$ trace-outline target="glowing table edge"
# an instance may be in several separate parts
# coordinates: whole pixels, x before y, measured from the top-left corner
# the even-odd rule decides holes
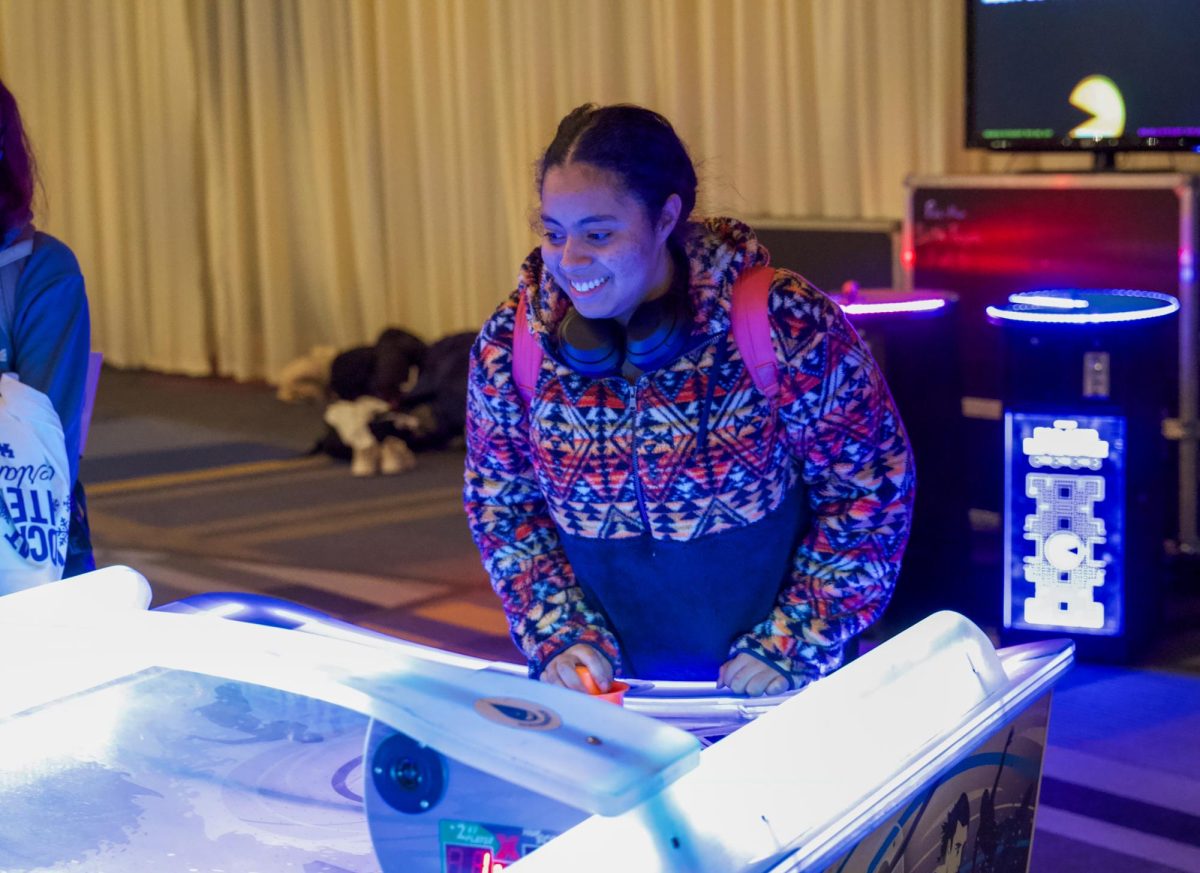
[[[1074,648],[1068,640],[1034,643],[997,652],[979,629],[955,613],[936,613],[800,693],[773,700],[729,699],[703,683],[642,683],[663,697],[631,695],[624,710],[520,677],[524,669],[393,640],[294,606],[292,630],[227,620],[219,614],[178,614],[149,610],[149,585],[135,570],[117,567],[0,598],[0,658],[38,663],[35,673],[8,670],[0,679],[0,718],[148,666],[164,666],[268,685],[347,707],[452,753],[472,766],[595,814],[509,868],[525,871],[572,869],[611,869],[624,862],[636,869],[778,871],[815,868],[876,826],[918,782],[932,779],[992,729],[1045,694],[1070,665]],[[641,713],[665,714],[671,697],[690,699],[688,706],[734,710],[749,723],[702,754],[694,737]],[[485,696],[513,697],[551,708],[562,717],[563,730],[521,733],[478,719],[464,723],[463,712]],[[884,737],[864,733],[869,711],[891,713],[896,704],[926,709],[921,719],[890,719]],[[832,736],[856,749],[851,761],[834,754],[810,754]]]

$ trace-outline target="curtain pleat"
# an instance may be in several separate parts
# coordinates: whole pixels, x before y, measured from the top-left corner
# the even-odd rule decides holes
[[[321,343],[341,348],[372,341],[386,326],[401,325],[429,339],[478,326],[510,289],[520,260],[535,243],[533,165],[563,114],[580,103],[630,101],[667,114],[687,142],[701,173],[700,211],[769,218],[897,218],[903,214],[906,175],[1086,167],[1088,156],[994,156],[962,148],[963,11],[957,0],[0,0],[0,73],[20,101],[45,182],[37,222],[72,245],[86,270],[96,345],[117,366],[268,380],[288,361]],[[1135,166],[1200,170],[1197,156],[1132,158]]]

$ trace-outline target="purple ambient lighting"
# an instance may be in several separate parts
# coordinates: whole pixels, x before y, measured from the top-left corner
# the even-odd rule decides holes
[[[885,314],[934,311],[943,308],[946,304],[945,299],[925,299],[899,302],[877,303],[857,303],[841,304],[843,310],[850,315],[862,315]]]
[[[1010,302],[1055,309],[1084,309],[1089,307],[1088,301],[1079,298],[1063,297],[1033,293],[1018,293],[1009,296]]]

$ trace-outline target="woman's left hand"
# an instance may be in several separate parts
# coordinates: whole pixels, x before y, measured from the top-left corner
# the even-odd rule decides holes
[[[759,659],[743,652],[722,665],[718,674],[718,687],[725,686],[735,693],[756,696],[781,693],[787,690],[789,686],[788,680],[775,669]]]

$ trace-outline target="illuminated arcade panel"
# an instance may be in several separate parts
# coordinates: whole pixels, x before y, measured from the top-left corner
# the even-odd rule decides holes
[[[1123,610],[1125,421],[1122,417],[1011,412],[1006,414],[1006,457],[1004,627],[1028,630],[1054,630],[1113,636],[1123,631]]]

